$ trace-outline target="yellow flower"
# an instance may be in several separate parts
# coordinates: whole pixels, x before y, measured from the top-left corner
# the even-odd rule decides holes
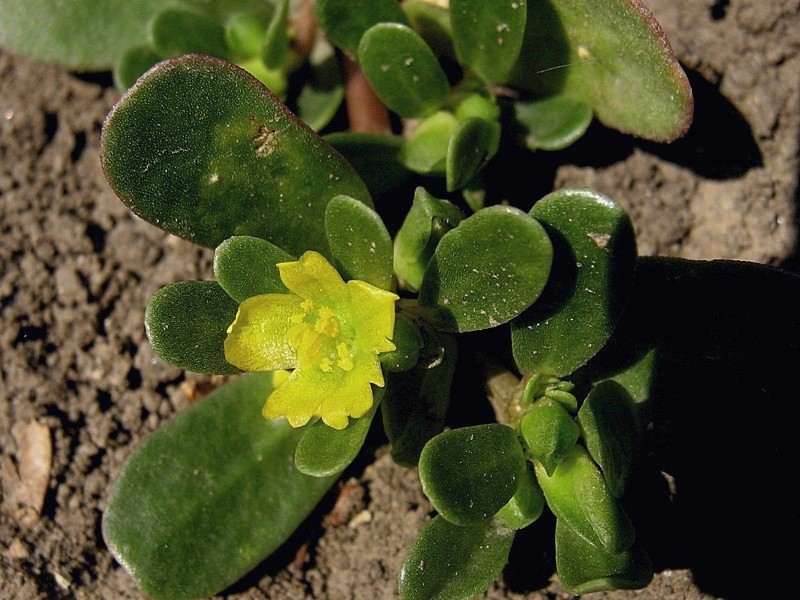
[[[396,349],[391,340],[394,328],[396,295],[359,280],[345,282],[321,254],[308,250],[297,262],[278,263],[280,278],[292,294],[265,294],[249,298],[240,305],[235,321],[230,325],[224,345],[226,360],[243,371],[272,371],[282,369],[294,369],[290,376],[268,396],[262,412],[267,419],[285,416],[294,428],[304,425],[313,417],[321,417],[324,423],[336,429],[344,429],[349,423],[348,417],[358,418],[368,412],[373,403],[372,383],[382,388],[384,381],[378,354]]]

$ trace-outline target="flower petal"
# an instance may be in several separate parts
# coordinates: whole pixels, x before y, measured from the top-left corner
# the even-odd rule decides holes
[[[352,371],[326,373],[314,370],[306,370],[296,369],[291,376],[268,397],[262,412],[264,417],[272,419],[284,415],[293,427],[305,425],[313,416],[321,417],[324,423],[336,429],[344,429],[349,423],[348,417],[358,418],[366,414],[372,406],[374,400],[371,386],[364,373]]]
[[[395,302],[399,296],[359,280],[352,280],[347,282],[347,287],[350,297],[350,312],[348,316],[348,321],[354,324],[356,333],[356,345],[361,349],[377,353],[393,351],[397,347],[390,341],[394,333],[395,311]]]
[[[344,281],[334,267],[320,254],[314,251],[307,251],[296,261],[277,264],[282,282],[291,291],[304,299],[310,299],[315,302],[326,303],[340,299],[346,294]]]
[[[245,371],[270,371],[295,367],[297,362],[295,354],[288,341],[288,331],[292,324],[291,317],[301,311],[299,297],[288,294],[266,294],[249,298],[240,304],[235,321],[230,325],[224,347],[226,360],[236,367]]]

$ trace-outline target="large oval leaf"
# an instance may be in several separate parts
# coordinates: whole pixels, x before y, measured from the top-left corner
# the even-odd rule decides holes
[[[636,261],[635,239],[631,222],[626,212],[617,204],[596,192],[585,190],[560,190],[545,197],[535,204],[530,214],[543,224],[554,246],[553,275],[537,303],[512,322],[512,346],[516,362],[521,370],[527,372],[541,372],[561,377],[569,374],[592,358],[608,340],[624,307],[631,287]]]
[[[293,457],[301,431],[291,428],[284,419],[268,421],[261,417],[261,405],[274,388],[273,374],[247,374],[211,394],[145,440],[126,463],[111,492],[103,518],[103,538],[118,561],[128,569],[146,596],[153,598],[196,598],[210,596],[229,586],[282,545],[316,505],[336,479],[307,477],[294,468]]]
[[[311,248],[330,256],[323,223],[326,205],[336,195],[345,194],[369,204],[371,200],[366,187],[349,164],[329,146],[290,113],[279,100],[245,71],[222,61],[203,56],[191,55],[163,62],[152,69],[121,99],[105,123],[102,140],[103,167],[116,194],[138,215],[167,231],[211,248],[233,235],[251,235],[265,239],[295,255]]]
[[[328,205],[325,215],[325,226],[329,244],[339,273],[346,279],[359,279],[385,290],[390,289],[393,275],[393,251],[391,238],[380,216],[373,210],[355,199],[345,196],[336,196]]]
[[[225,360],[224,345],[228,326],[235,320],[238,305],[215,281],[188,281],[170,285],[158,291],[149,302],[145,314],[145,324],[147,335],[156,353],[164,360],[183,369],[208,374],[230,374],[240,372]]]
[[[370,191],[376,196],[389,192],[398,188],[409,180],[412,174],[399,158],[405,143],[403,136],[396,135],[344,132],[336,132],[325,136],[325,139],[353,165],[366,184]]]
[[[659,25],[641,0],[528,0],[527,35],[511,82],[540,95],[560,94],[582,100],[590,105],[601,122],[621,131],[657,141],[671,141],[685,134],[691,122],[693,107],[692,93],[688,80]]]
[[[420,305],[431,309],[438,326],[449,331],[465,332],[495,327],[519,315],[538,298],[548,279],[552,257],[552,245],[542,226],[523,212],[510,207],[494,206],[477,212],[442,237],[426,270],[420,291]]]
[[[444,103],[449,91],[449,85],[445,74],[432,51],[422,38],[407,26],[395,23],[383,23],[374,26],[365,33],[359,45],[358,52],[359,62],[367,79],[376,93],[388,108],[407,118],[423,117],[434,112]]]
[[[279,293],[288,294],[289,292],[281,280],[276,264],[296,260],[291,255],[265,240],[249,236],[235,236],[226,240],[215,249],[213,268],[215,276],[220,285],[236,302],[240,303],[253,296],[271,293]]]
[[[515,532],[495,521],[466,526],[455,525],[438,515],[419,534],[402,565],[398,580],[400,599],[405,600],[467,600],[482,594],[500,574],[508,559]]]
[[[490,519],[513,497],[524,470],[524,456],[514,430],[504,425],[488,424],[447,431],[432,439],[422,451],[419,462],[419,475],[423,490],[434,506],[446,519],[456,524],[465,525]]]
[[[526,0],[511,0],[487,2],[486,0],[450,0],[450,15],[454,45],[461,64],[467,67],[489,84],[503,83],[517,60],[523,43],[527,13]]]

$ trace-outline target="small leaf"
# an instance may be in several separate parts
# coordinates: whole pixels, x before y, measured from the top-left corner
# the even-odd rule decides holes
[[[596,192],[585,190],[560,190],[547,196],[535,204],[530,214],[543,224],[554,247],[553,276],[536,304],[512,323],[512,347],[517,364],[523,372],[542,372],[561,377],[569,374],[585,363],[600,350],[610,337],[625,305],[631,287],[636,261],[636,247],[632,225],[626,212],[617,204]]]
[[[504,425],[488,424],[447,431],[432,439],[422,451],[419,462],[419,475],[423,490],[437,511],[454,524],[466,525],[489,519],[497,513],[514,495],[525,467],[525,460],[514,430]]]
[[[251,235],[263,238],[295,255],[311,248],[329,256],[323,221],[327,202],[336,195],[345,194],[371,205],[368,190],[349,164],[289,112],[279,100],[250,75],[234,66],[208,57],[192,55],[163,62],[150,71],[122,98],[105,122],[102,141],[102,162],[113,189],[136,214],[170,232],[200,244],[214,247],[232,235]]]
[[[356,279],[364,281],[387,291],[391,287],[393,271],[392,240],[379,215],[373,210],[357,200],[341,194],[330,201],[325,214],[325,226],[329,244],[339,272],[346,279]]]
[[[269,69],[281,69],[285,64],[289,55],[289,41],[288,26],[289,0],[276,0],[277,7],[269,24],[265,36],[263,46],[260,50],[260,56],[265,66]]]
[[[225,38],[225,30],[217,21],[198,12],[175,8],[164,10],[157,15],[150,24],[150,40],[155,50],[163,56],[175,56],[191,53],[200,53],[222,58],[226,58],[229,52]]]
[[[186,410],[139,445],[114,483],[102,521],[103,539],[117,560],[127,568],[147,598],[195,598],[211,596],[229,586],[279,548],[309,514],[336,479],[303,476],[293,465],[294,448],[302,432],[291,428],[285,420],[265,421],[260,414],[264,399],[275,387],[274,374],[245,374]]]
[[[560,95],[527,102],[520,101],[514,103],[514,111],[516,122],[523,127],[525,145],[532,150],[559,150],[567,147],[582,137],[589,126],[593,117],[592,107],[584,101]]]
[[[515,530],[523,529],[537,520],[542,514],[545,504],[545,499],[543,493],[534,473],[532,465],[526,461],[526,470],[514,495],[509,501],[496,515],[498,520],[508,527]]]
[[[558,519],[562,520],[591,545],[604,548],[609,552],[615,554],[629,549],[634,542],[635,534],[632,524],[615,497],[611,494],[599,469],[581,446],[575,445],[568,456],[558,465],[552,476],[548,476],[542,464],[538,462],[534,463],[538,480],[545,495],[548,505]]]
[[[232,15],[225,24],[225,36],[226,44],[232,53],[250,57],[258,55],[261,49],[266,31],[263,15],[249,12],[239,12]]]
[[[541,96],[557,94],[581,100],[591,106],[600,121],[607,126],[651,140],[665,142],[674,140],[686,133],[692,120],[693,100],[689,82],[660,26],[641,0],[611,0],[600,3],[590,0],[529,0],[528,5],[528,20],[524,45],[510,83]]]
[[[526,0],[507,0],[500,2],[487,2],[483,0],[450,0],[450,15],[452,27],[452,35],[459,61],[475,73],[488,84],[498,84],[504,82],[518,59],[523,42],[527,15]]]
[[[446,164],[446,174],[447,190],[451,192],[462,188],[472,181],[483,167],[496,153],[499,145],[500,135],[500,125],[480,118],[468,118],[458,124],[449,140]]]
[[[445,74],[429,46],[409,27],[396,23],[381,23],[370,28],[361,39],[358,50],[359,63],[372,88],[389,109],[406,118],[417,118],[430,115],[442,106],[449,92],[449,85]]]
[[[610,380],[599,383],[592,389],[578,412],[578,422],[589,454],[602,470],[611,493],[619,498],[623,495],[625,486],[636,462],[639,443],[639,429],[632,399],[622,386]]]
[[[237,304],[215,281],[188,281],[170,285],[158,291],[149,302],[145,314],[145,324],[147,335],[156,353],[164,360],[178,367],[192,371],[210,374],[230,374],[240,372],[225,360],[224,345],[228,327],[236,318]]]
[[[374,402],[372,408],[363,416],[357,419],[352,419],[346,428],[337,430],[319,421],[307,427],[298,443],[295,458],[295,464],[300,472],[315,477],[326,477],[340,474],[353,461],[362,447],[384,392],[382,388],[374,388]]]
[[[341,69],[333,47],[323,39],[316,41],[308,59],[310,71],[296,101],[298,117],[315,131],[320,131],[327,126],[338,110],[344,97],[344,87]]]
[[[402,6],[410,21],[411,26],[430,46],[437,56],[451,58],[455,63],[456,57],[452,39],[452,31],[449,7],[443,3],[435,4],[427,0],[405,0]]]
[[[397,313],[395,321],[395,327],[392,342],[396,345],[396,350],[379,355],[381,363],[389,372],[398,373],[409,371],[417,365],[424,340],[419,328],[403,313]]]
[[[395,23],[408,24],[408,20],[396,0],[315,0],[314,9],[318,22],[330,41],[353,57],[357,57],[359,43],[365,32],[371,27],[379,23]]]
[[[122,90],[126,90],[135,84],[136,80],[154,65],[164,57],[156,53],[148,46],[137,46],[127,49],[125,52],[114,66],[113,74],[115,85]]]
[[[580,430],[564,407],[556,401],[546,402],[539,401],[521,420],[520,431],[528,447],[531,456],[542,463],[548,475],[551,476],[558,465],[573,449],[580,435]]]
[[[373,195],[378,196],[395,190],[408,182],[412,174],[403,163],[400,158],[405,142],[401,136],[381,134],[337,132],[325,136],[326,140],[335,148],[351,163],[362,178]]]
[[[462,218],[460,210],[448,201],[435,198],[422,187],[418,187],[410,210],[396,236],[394,247],[395,270],[401,286],[412,291],[418,290],[421,285],[425,271],[441,238],[449,231],[458,225]]]
[[[400,599],[405,600],[468,600],[483,593],[500,574],[507,561],[514,537],[514,531],[494,521],[466,526],[454,525],[439,515],[428,523],[416,539],[403,563],[398,580]]]
[[[381,410],[385,432],[391,444],[392,459],[399,464],[412,467],[417,465],[422,451],[426,444],[443,430],[446,415],[450,400],[452,383],[458,356],[458,348],[454,337],[440,332],[421,321],[417,324],[424,341],[415,367],[409,371],[400,373],[387,373],[387,387]],[[401,322],[399,313],[397,322]]]
[[[423,175],[442,175],[446,174],[447,155],[452,135],[458,125],[458,120],[452,113],[445,111],[440,111],[427,118],[415,129],[402,148],[400,154],[401,161],[408,169]]]
[[[495,206],[480,210],[444,236],[436,249],[424,276],[419,299],[421,306],[431,309],[438,326],[447,331],[466,332],[494,327],[504,323],[519,315],[538,298],[548,279],[552,257],[552,245],[542,226],[529,216],[514,208],[502,206]]]
[[[639,589],[647,586],[653,577],[653,569],[649,558],[639,543],[635,543],[629,550],[615,554],[588,543],[559,518],[556,523],[556,563],[559,579],[566,590],[572,594],[580,595],[594,592],[627,589]]]
[[[265,240],[249,236],[235,236],[226,240],[216,248],[214,256],[214,273],[219,284],[229,296],[239,303],[253,296],[271,293],[279,293],[288,294],[289,292],[282,282],[276,264],[293,261],[294,257]]]

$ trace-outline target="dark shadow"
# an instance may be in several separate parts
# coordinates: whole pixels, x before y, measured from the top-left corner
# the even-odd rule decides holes
[[[695,103],[694,119],[687,135],[673,143],[664,145],[650,142],[638,142],[641,148],[663,159],[687,168],[701,177],[720,180],[740,177],[752,169],[763,166],[762,156],[749,124],[739,110],[719,92],[719,87],[703,78],[699,73],[685,69],[693,91]]]
[[[583,137],[565,150],[551,152],[543,151],[531,152],[525,148],[521,135],[513,126],[513,110],[509,104],[503,107],[504,137],[500,151],[484,171],[484,179],[493,184],[487,191],[489,205],[507,199],[512,205],[526,209],[553,189],[557,169],[564,164],[601,169],[621,162],[628,158],[637,147],[664,160],[681,166],[704,178],[719,180],[741,177],[750,170],[764,165],[762,155],[749,125],[737,108],[720,93],[718,86],[707,81],[699,73],[686,69],[695,99],[695,114],[693,123],[686,136],[670,144],[661,144],[639,139],[605,127],[595,119]]]
[[[102,71],[100,72],[72,72],[71,75],[75,78],[85,82],[97,85],[103,88],[114,88],[115,86],[112,73],[111,71]]]
[[[555,529],[555,518],[546,511],[533,525],[517,532],[511,551],[508,562],[503,572],[503,578],[509,590],[515,593],[523,594],[528,591],[548,588],[550,578],[556,570],[554,549]]]
[[[795,440],[799,413],[797,371],[800,361],[800,277],[752,263],[683,261],[676,259],[641,259],[633,297],[612,343],[585,369],[608,374],[635,360],[644,348],[655,348],[654,386],[648,409],[644,458],[624,500],[637,529],[639,539],[652,557],[656,569],[691,567],[697,585],[705,592],[732,599],[782,595],[786,577],[795,567],[794,553],[787,552],[800,533],[800,508],[794,488],[800,450]]]

